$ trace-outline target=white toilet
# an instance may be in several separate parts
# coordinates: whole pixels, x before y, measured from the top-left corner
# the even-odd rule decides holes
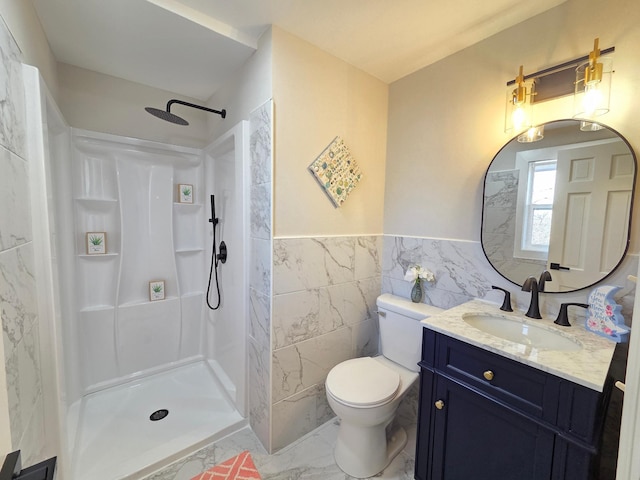
[[[418,378],[418,363],[421,357],[422,331],[420,320],[440,312],[439,308],[419,303],[413,303],[409,300],[389,294],[382,294],[377,300],[382,355],[348,360],[336,365],[329,373],[326,380],[326,391],[329,404],[341,422],[334,452],[336,463],[344,472],[353,477],[362,478],[373,476],[381,472],[404,447],[407,441],[406,432],[401,428],[387,434],[386,429],[393,419],[401,399]]]

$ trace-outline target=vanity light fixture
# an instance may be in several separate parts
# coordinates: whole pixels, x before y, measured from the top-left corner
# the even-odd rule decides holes
[[[526,81],[523,72],[522,64],[519,69],[519,73],[515,80],[513,85],[508,85],[505,115],[505,132],[513,131],[519,133],[529,130],[533,126],[532,119],[531,98],[534,94],[535,84],[534,80]]]
[[[573,118],[581,120],[580,127],[581,131],[596,131],[602,128],[595,118],[609,111],[609,106],[612,72],[612,58],[607,55],[615,51],[615,46],[600,51],[598,44],[600,39],[596,38],[594,42],[594,50],[589,54],[524,76],[521,65],[518,77],[507,82],[507,98],[505,116],[505,134],[513,131],[518,132],[517,141],[523,143],[534,142],[542,139],[544,135],[543,126],[535,126],[532,116],[536,104],[561,97],[570,95],[574,97]]]
[[[580,129],[584,131],[591,131],[600,126],[589,121],[608,112],[610,108],[611,79],[613,71],[611,57],[602,57],[599,47],[599,38],[595,38],[594,43],[594,49],[589,53],[588,61],[579,65],[576,69],[576,75],[574,97],[574,118],[587,120]]]
[[[517,140],[521,143],[529,143],[541,140],[544,136],[544,127],[533,125],[532,104],[532,100],[535,95],[535,80],[526,80],[523,73],[523,66],[521,65],[519,69],[519,73],[512,85],[508,84],[507,101],[505,116],[505,132],[514,131],[519,133]]]

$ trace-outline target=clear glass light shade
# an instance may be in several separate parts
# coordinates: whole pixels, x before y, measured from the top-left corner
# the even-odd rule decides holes
[[[577,67],[574,97],[574,118],[583,119],[592,119],[607,113],[610,108],[610,101],[611,83],[613,70],[611,57],[599,57],[597,61],[602,64],[602,72],[595,75],[589,75],[587,71],[590,67],[588,62]]]
[[[533,125],[532,109],[531,102],[531,93],[533,89],[533,81],[527,81],[523,86],[519,92],[517,85],[512,85],[507,88],[506,97],[505,120],[505,133],[511,133],[516,134],[524,131]]]
[[[516,138],[519,143],[529,143],[536,142],[544,138],[544,125],[538,126],[532,126],[522,133]]]
[[[580,130],[588,132],[602,130],[604,127],[598,123],[586,121],[581,121],[580,124]]]

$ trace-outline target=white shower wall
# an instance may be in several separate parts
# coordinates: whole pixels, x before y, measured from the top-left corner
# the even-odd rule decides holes
[[[246,124],[242,123],[210,145],[205,151],[80,130],[71,129],[71,161],[58,163],[57,180],[70,176],[72,195],[57,204],[59,218],[67,211],[73,211],[72,234],[58,244],[63,263],[66,256],[74,273],[65,280],[62,294],[71,306],[65,314],[64,354],[75,371],[66,371],[68,404],[72,403],[88,392],[194,360],[206,359],[240,410],[244,412],[246,354],[245,341],[246,278],[245,273],[244,156],[247,152]],[[229,261],[219,269],[223,302],[219,311],[209,312],[205,305],[206,284],[211,250],[211,225],[209,221],[209,194],[217,194],[219,224],[218,242],[223,238],[230,246]],[[107,232],[107,254],[88,255],[86,249],[86,232]],[[165,281],[165,300],[149,301],[149,281]],[[178,203],[177,184],[193,184],[194,203]],[[213,284],[211,299],[214,304],[216,293]]]
[[[246,416],[246,373],[247,369],[246,336],[248,293],[247,259],[248,255],[248,205],[246,184],[249,149],[248,122],[242,121],[204,149],[204,175],[207,194],[205,212],[208,219],[211,215],[209,194],[215,194],[216,216],[219,220],[216,238],[218,253],[220,241],[224,241],[228,250],[227,262],[219,265],[218,273],[221,296],[220,309],[213,311],[205,307],[205,353],[211,367],[240,412]],[[213,233],[211,224],[205,219],[206,229],[206,263],[210,262]],[[210,303],[214,307],[218,301],[214,276],[211,281]]]
[[[201,151],[72,129],[72,165],[75,241],[76,275],[75,302],[78,307],[77,327],[81,393],[191,358],[201,353],[204,264],[203,160]],[[106,254],[89,255],[86,248],[86,232],[106,232]],[[180,182],[194,185],[194,204],[177,203],[177,186]],[[149,281],[165,281],[165,300],[149,301]]]

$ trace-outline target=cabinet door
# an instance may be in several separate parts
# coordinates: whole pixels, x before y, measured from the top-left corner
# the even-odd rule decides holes
[[[432,480],[529,480],[546,480],[550,479],[554,441],[553,434],[529,419],[512,411],[476,392],[443,377],[436,376],[434,403],[429,407],[434,409],[433,416],[432,459],[431,475]]]

